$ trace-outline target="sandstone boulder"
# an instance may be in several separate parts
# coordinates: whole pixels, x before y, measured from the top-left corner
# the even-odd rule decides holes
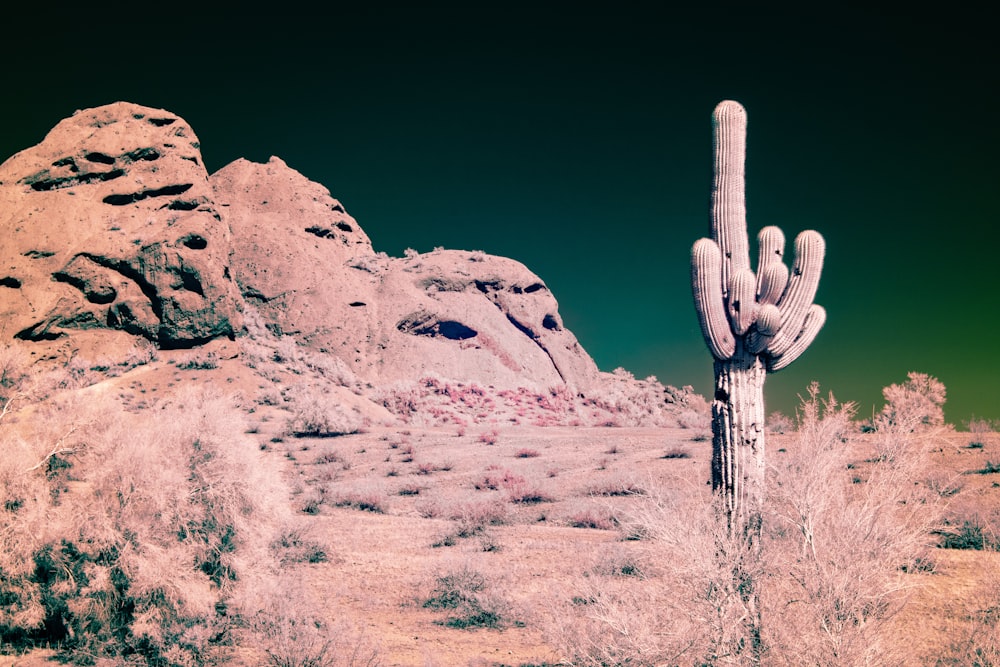
[[[228,276],[229,230],[214,206],[196,135],[183,120],[168,112],[124,102],[79,112],[58,124],[41,143],[12,157],[0,166],[0,312],[3,336],[35,341],[57,339],[77,329],[117,328],[149,339],[164,347],[188,347],[232,332],[240,326],[238,296]]]
[[[509,387],[530,384],[545,387],[567,383],[579,389],[590,385],[597,373],[596,365],[562,324],[555,299],[542,280],[517,261],[476,252],[438,250],[397,259],[375,253],[365,232],[324,187],[311,182],[275,157],[263,165],[239,159],[211,176],[215,199],[236,240],[231,258],[233,275],[249,308],[255,308],[274,333],[294,336],[303,344],[341,357],[360,378],[377,385],[432,375]]]

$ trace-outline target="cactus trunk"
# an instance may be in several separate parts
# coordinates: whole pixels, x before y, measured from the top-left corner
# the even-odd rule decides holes
[[[738,339],[732,357],[714,362],[715,380],[715,393],[712,405],[713,430],[712,484],[714,492],[721,495],[730,529],[749,528],[755,532],[760,527],[760,510],[763,500],[765,463],[764,410],[763,388],[767,369],[758,356],[748,350],[742,340]]]

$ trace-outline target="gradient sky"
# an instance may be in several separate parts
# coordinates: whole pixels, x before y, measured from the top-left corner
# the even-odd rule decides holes
[[[477,249],[518,259],[543,278],[559,300],[563,319],[604,371],[621,365],[637,375],[709,392],[712,362],[699,333],[689,288],[689,248],[707,229],[711,160],[710,110],[722,99],[737,99],[748,109],[748,222],[752,234],[767,224],[779,225],[789,238],[810,227],[827,238],[827,257],[817,301],[829,311],[826,327],[798,362],[767,380],[768,409],[791,413],[811,379],[868,414],[881,403],[881,388],[915,370],[937,376],[948,388],[947,418],[957,423],[974,416],[1000,420],[997,272],[1000,267],[998,65],[990,19],[939,7],[927,15],[910,6],[905,16],[835,7],[759,10],[716,2],[702,10],[648,9],[629,3],[606,3],[603,11],[547,2],[545,9],[509,4],[376,6],[270,13],[205,11],[171,3],[48,5],[4,11],[0,160],[40,141],[51,127],[75,110],[121,100],[167,109],[185,118],[199,135],[210,172],[241,156],[261,162],[273,154],[332,191],[366,230],[377,249],[399,256],[406,247]]]

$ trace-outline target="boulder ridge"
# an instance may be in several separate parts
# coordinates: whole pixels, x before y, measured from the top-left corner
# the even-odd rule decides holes
[[[204,168],[197,137],[186,121],[167,111],[121,102],[78,112],[58,124],[40,144],[16,154],[0,166],[0,337],[44,348],[55,345],[70,349],[83,331],[115,330],[151,341],[161,348],[193,347],[217,338],[245,335],[247,319],[316,352],[336,356],[363,382],[380,386],[430,375],[496,387],[565,385],[580,391],[598,382],[598,368],[562,322],[554,296],[539,277],[514,260],[477,252],[442,250],[396,258],[375,251],[367,234],[325,187],[311,181],[274,156],[265,165],[239,159],[209,176]]]

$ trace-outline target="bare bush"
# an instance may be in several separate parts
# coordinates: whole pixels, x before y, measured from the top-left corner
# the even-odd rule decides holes
[[[186,355],[181,359],[177,360],[175,367],[181,370],[210,370],[218,368],[219,361],[217,355],[213,352],[208,352],[196,351]]]
[[[995,559],[989,559],[979,566],[980,579],[971,596],[967,596],[957,619],[951,620],[944,629],[950,639],[949,644],[937,650],[933,667],[990,667],[1000,664],[1000,607],[996,604],[1000,597],[1000,563]]]
[[[800,408],[798,440],[772,471],[770,552],[778,569],[766,591],[771,614],[782,614],[767,628],[774,664],[881,665],[902,659],[886,632],[890,620],[902,609],[913,586],[912,574],[927,566],[931,544],[930,534],[938,518],[934,508],[941,498],[924,484],[927,467],[926,448],[907,441],[896,448],[899,454],[890,458],[873,457],[860,478],[849,478],[847,438],[852,434],[853,404],[838,404],[832,395],[822,401],[815,383]]]
[[[944,424],[943,404],[946,398],[946,389],[943,383],[929,375],[917,372],[909,372],[907,381],[902,384],[893,384],[883,389],[883,393],[886,403],[881,412],[876,418],[875,429],[890,427],[899,432],[913,432],[925,427],[940,426]]]
[[[449,616],[442,624],[456,629],[494,628],[499,630],[513,624],[511,605],[497,590],[490,580],[483,574],[467,566],[463,566],[438,576],[431,595],[422,602],[423,608],[441,610]]]
[[[700,434],[710,433],[711,429],[711,414],[686,408],[679,412],[676,418],[679,428],[692,430]]]
[[[893,462],[895,466],[917,467],[924,466],[928,444],[935,442],[942,431],[948,428],[944,424],[943,408],[946,392],[944,385],[935,378],[921,373],[910,372],[908,381],[902,385],[891,385],[882,390],[887,402],[879,414],[875,416],[873,424],[875,454],[878,459]]]
[[[0,397],[4,397],[20,388],[27,375],[30,363],[30,356],[18,345],[5,345],[0,347]]]
[[[733,578],[733,563],[741,563],[749,553],[744,542],[732,539],[718,520],[712,502],[694,493],[686,495],[651,494],[625,518],[624,531],[641,539],[634,557],[619,560],[625,570],[612,577],[583,576],[569,589],[570,593],[555,603],[547,633],[568,664],[598,667],[608,665],[714,665],[737,664],[729,659],[738,653],[740,621],[747,615],[740,588],[761,575],[750,568],[751,561],[743,562],[744,579]],[[625,573],[645,573],[640,563],[657,563],[657,571],[643,578]]]
[[[973,449],[982,449],[988,436],[995,432],[996,428],[994,423],[988,420],[973,417],[964,423],[970,435],[970,439],[968,444],[968,448]]]
[[[247,606],[257,609],[252,615],[248,615],[238,633],[241,643],[258,652],[261,657],[260,663],[275,667],[378,667],[381,663],[379,647],[362,634],[344,623],[333,624],[325,620],[328,615],[324,605],[304,590],[300,580],[285,576],[272,576],[262,583]]]
[[[155,665],[199,665],[221,658],[232,621],[240,615],[240,596],[246,575],[270,561],[270,546],[286,495],[280,479],[259,462],[259,448],[238,439],[244,430],[239,413],[221,397],[194,390],[181,393],[165,411],[154,411],[135,422],[111,400],[64,404],[46,420],[34,416],[41,426],[29,441],[6,429],[1,434],[6,452],[0,466],[8,499],[0,528],[0,598],[19,602],[0,619],[0,636],[14,647],[45,643],[90,659],[136,653]],[[54,440],[51,433],[63,433],[63,449],[73,451],[60,457],[59,474],[52,475],[54,457],[48,456]],[[84,487],[62,492],[68,479]],[[66,492],[73,493],[71,500],[62,502]]]
[[[670,391],[660,383],[654,375],[642,380],[635,378],[632,373],[622,368],[616,368],[611,374],[602,373],[600,384],[589,389],[583,402],[583,407],[590,408],[590,420],[592,424],[637,427],[671,426],[676,422],[663,397]]]
[[[620,530],[626,539],[638,540],[639,550],[623,561],[629,570],[646,576],[582,577],[568,595],[555,603],[548,635],[567,663],[577,665],[743,665],[751,657],[766,665],[869,665],[902,664],[906,659],[895,652],[899,644],[888,637],[888,625],[908,599],[915,573],[927,568],[940,495],[926,485],[926,447],[923,439],[900,444],[896,458],[871,457],[864,470],[848,470],[853,448],[875,447],[870,439],[854,442],[853,405],[821,398],[815,384],[799,410],[798,436],[774,466],[759,540],[730,533],[709,491],[668,494],[654,489],[622,514]],[[760,641],[756,647],[746,645],[747,637]]]
[[[767,429],[770,433],[783,434],[793,431],[795,426],[794,422],[784,414],[779,411],[774,411],[767,417]]]
[[[358,432],[364,424],[360,415],[353,411],[344,407],[338,402],[315,388],[300,387],[291,392],[293,412],[287,423],[287,434],[299,437],[334,437]]]
[[[329,502],[336,507],[343,507],[380,514],[386,513],[387,503],[387,493],[379,486],[371,483],[357,485],[350,488],[341,488],[326,494],[330,497]]]
[[[362,394],[362,384],[347,364],[337,356],[327,353],[319,353],[298,343],[293,337],[277,335],[269,329],[262,315],[254,308],[247,306],[244,311],[244,319],[249,336],[241,338],[239,342],[243,358],[246,364],[263,375],[277,379],[279,369],[297,375],[308,376],[339,386],[348,388],[355,394]]]

